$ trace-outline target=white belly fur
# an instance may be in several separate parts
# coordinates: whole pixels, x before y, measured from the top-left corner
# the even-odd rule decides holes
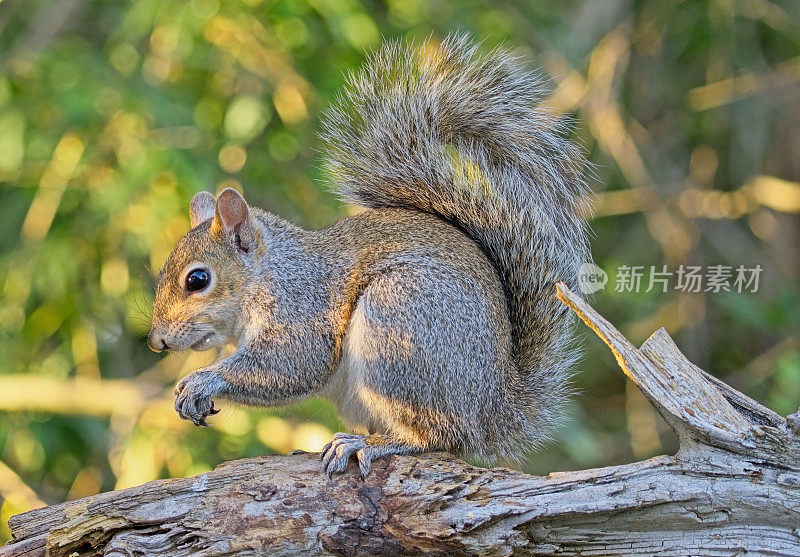
[[[337,408],[340,416],[355,433],[365,434],[378,432],[382,432],[375,418],[375,414],[369,410],[365,400],[360,395],[364,387],[363,379],[366,372],[365,363],[362,356],[361,343],[366,333],[366,324],[362,309],[358,305],[352,314],[343,339],[340,361],[333,375],[326,385],[319,391],[319,395],[331,401]]]

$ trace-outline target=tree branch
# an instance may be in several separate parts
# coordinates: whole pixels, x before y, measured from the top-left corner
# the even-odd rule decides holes
[[[211,472],[191,478],[163,480],[40,509],[11,517],[13,541],[0,550],[0,556],[97,554],[115,555],[326,554],[381,554],[500,555],[523,554],[552,555],[732,555],[750,551],[763,555],[800,554],[800,419],[797,414],[783,418],[697,368],[685,358],[662,328],[637,349],[579,297],[560,284],[557,293],[609,346],[628,377],[638,385],[680,437],[679,454],[626,465],[537,477],[505,469],[481,470],[444,453],[377,460],[367,480],[361,480],[353,464],[344,475],[329,479],[322,474],[317,455],[270,456],[226,463]]]

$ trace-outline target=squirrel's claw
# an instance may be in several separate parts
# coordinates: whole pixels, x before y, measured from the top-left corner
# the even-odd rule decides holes
[[[323,447],[320,453],[320,457],[325,472],[329,478],[335,473],[341,473],[345,471],[351,456],[355,455],[358,463],[361,479],[365,478],[370,471],[372,460],[390,454],[407,452],[397,447],[388,445],[382,437],[376,435],[367,437],[360,435],[341,433],[336,433],[331,441]]]
[[[192,422],[196,426],[208,427],[212,425],[205,420],[210,415],[218,414],[219,410],[211,399],[213,392],[209,392],[205,378],[200,372],[195,372],[182,379],[175,387],[176,397],[174,408],[181,418]]]
[[[376,434],[366,436],[341,433],[337,433],[330,442],[323,447],[320,456],[326,474],[330,477],[335,473],[340,473],[346,470],[350,455],[355,455],[358,463],[360,474],[362,479],[366,478],[371,469],[371,461],[390,455],[405,455],[417,452],[422,449],[405,444],[392,442],[382,435]]]
[[[364,436],[344,433],[336,433],[333,438],[321,451],[320,456],[325,472],[329,478],[335,473],[345,472],[350,456],[367,446]]]
[[[372,451],[370,451],[370,447],[366,447],[360,450],[356,453],[360,472],[361,479],[365,479],[371,469]]]

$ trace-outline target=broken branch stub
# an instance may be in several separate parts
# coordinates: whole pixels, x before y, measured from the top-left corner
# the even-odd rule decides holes
[[[560,283],[557,287],[557,296],[577,314],[611,349],[625,373],[654,405],[676,433],[681,444],[681,456],[690,457],[697,448],[696,443],[717,448],[746,457],[756,457],[774,465],[785,465],[787,461],[796,467],[800,465],[800,442],[784,418],[714,378],[693,364],[683,355],[663,328],[659,329],[638,349],[583,300]]]

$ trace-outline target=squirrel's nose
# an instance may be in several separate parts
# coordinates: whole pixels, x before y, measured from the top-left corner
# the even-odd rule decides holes
[[[151,330],[148,335],[147,339],[147,343],[150,349],[155,352],[160,352],[164,350],[168,350],[169,347],[162,337],[156,334],[155,331]]]

